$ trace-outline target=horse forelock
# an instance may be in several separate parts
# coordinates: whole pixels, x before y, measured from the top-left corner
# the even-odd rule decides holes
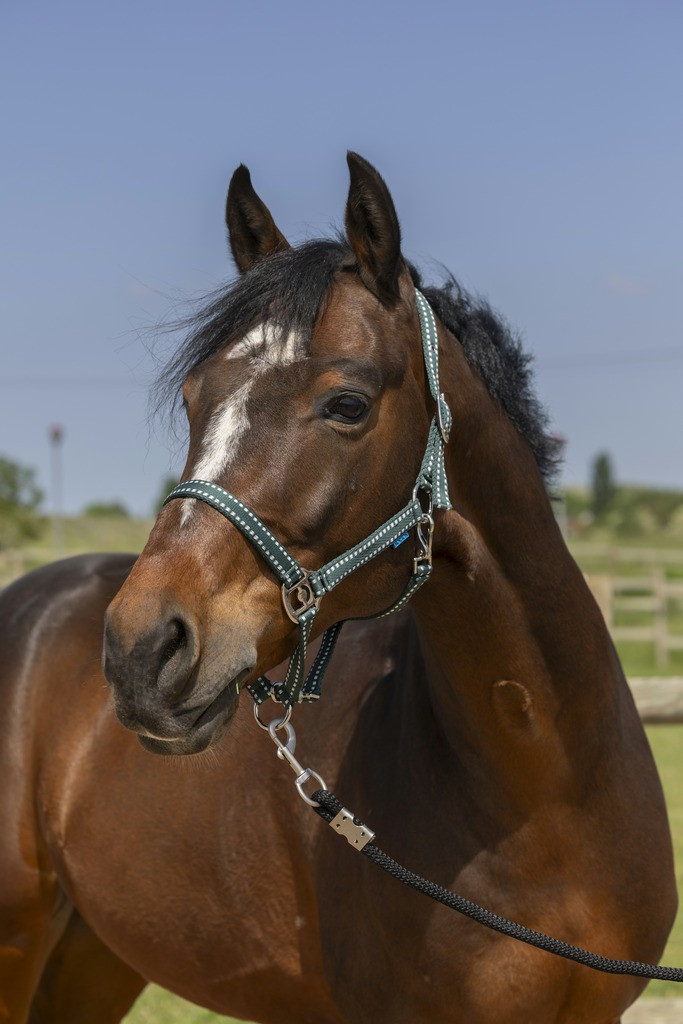
[[[169,325],[171,331],[184,331],[186,339],[162,371],[156,386],[157,408],[167,404],[176,409],[183,382],[188,374],[224,348],[228,357],[233,350],[236,355],[252,352],[280,362],[283,353],[291,353],[295,336],[297,355],[305,355],[310,347],[312,329],[330,290],[334,274],[350,256],[349,246],[340,240],[316,240],[277,254],[256,264],[250,271],[207,299],[195,314]]]

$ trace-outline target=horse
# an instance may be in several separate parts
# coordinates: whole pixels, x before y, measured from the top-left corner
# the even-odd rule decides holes
[[[290,247],[241,165],[231,179],[225,216],[238,279],[201,310],[162,380],[169,395],[181,386],[190,432],[183,481],[199,478],[230,489],[302,565],[315,569],[359,542],[409,500],[435,414],[421,350],[416,288],[435,314],[440,382],[453,419],[443,455],[450,500],[431,516],[429,580],[393,615],[380,617],[412,579],[412,543],[391,545],[320,599],[312,638],[346,619],[320,699],[294,707],[301,756],[381,838],[383,847],[402,863],[514,920],[613,957],[658,960],[677,911],[672,849],[663,794],[648,744],[601,614],[559,531],[547,492],[557,454],[521,342],[499,317],[452,281],[428,288],[402,254],[399,220],[386,183],[370,163],[352,152],[344,235]],[[185,496],[163,506],[141,556],[85,555],[35,570],[0,594],[0,766],[0,1020],[14,1024],[116,1024],[151,980],[213,1011],[264,1024],[485,1024],[614,1024],[644,988],[644,979],[600,974],[480,927],[396,883],[332,833],[297,795],[286,765],[254,719],[247,688],[292,656],[298,639],[272,568],[241,532],[204,502]]]

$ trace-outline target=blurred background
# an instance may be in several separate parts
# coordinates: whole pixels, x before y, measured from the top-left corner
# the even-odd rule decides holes
[[[558,518],[611,626],[629,677],[665,687],[667,701],[679,707],[675,681],[683,675],[683,306],[680,301],[683,161],[681,41],[683,9],[675,0],[553,3],[516,0],[333,3],[122,0],[115,4],[7,0],[0,14],[3,157],[0,167],[2,294],[0,385],[0,584],[51,558],[81,550],[140,550],[160,500],[182,470],[183,430],[150,413],[149,388],[180,337],[162,329],[232,277],[222,213],[227,182],[238,162],[250,166],[254,183],[290,242],[327,234],[341,223],[348,181],[344,152],[352,147],[375,164],[389,183],[401,220],[405,253],[434,282],[449,268],[468,289],[487,297],[520,333],[535,360],[539,393],[566,448],[556,501]],[[664,725],[653,732],[663,770],[683,849],[683,764],[676,726]],[[683,961],[683,927],[667,962]]]

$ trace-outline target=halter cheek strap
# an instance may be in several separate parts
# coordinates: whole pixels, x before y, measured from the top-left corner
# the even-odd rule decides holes
[[[290,708],[299,700],[311,701],[320,697],[323,678],[343,624],[339,621],[325,631],[318,653],[307,675],[305,671],[305,656],[313,625],[322,598],[354,571],[391,547],[397,548],[416,530],[417,548],[411,576],[401,596],[388,608],[375,617],[381,617],[401,609],[431,574],[432,562],[431,549],[434,524],[433,508],[451,509],[445,469],[444,452],[451,426],[451,413],[439,386],[437,327],[433,312],[423,295],[416,289],[416,302],[420,325],[427,380],[437,411],[431,423],[424,457],[411,499],[403,508],[363,540],[319,569],[307,570],[291,555],[257,515],[236,496],[210,481],[192,480],[182,482],[167,497],[164,504],[179,498],[193,498],[205,502],[222,514],[251,542],[280,582],[284,609],[298,628],[298,642],[283,682],[273,682],[263,675],[247,687],[257,706],[270,697]]]

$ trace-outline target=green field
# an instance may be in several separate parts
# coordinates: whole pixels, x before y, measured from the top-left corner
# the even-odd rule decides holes
[[[662,962],[670,966],[683,966],[683,725],[657,725],[647,727],[647,732],[658,767],[666,797],[673,837],[678,888],[681,906]],[[671,982],[651,982],[646,991],[648,996],[674,996],[683,997],[683,985]]]
[[[10,577],[22,574],[53,560],[57,557],[68,557],[78,554],[94,552],[138,552],[142,550],[153,523],[152,519],[134,519],[122,516],[79,516],[66,518],[62,523],[60,541],[57,546],[50,524],[44,523],[39,536],[17,550],[7,551],[0,550],[0,585],[8,582]]]
[[[193,1004],[179,998],[157,986],[149,986],[138,1000],[133,1009],[125,1019],[125,1024],[217,1024],[217,1022],[232,1022],[233,1018],[223,1017],[198,1007]]]

